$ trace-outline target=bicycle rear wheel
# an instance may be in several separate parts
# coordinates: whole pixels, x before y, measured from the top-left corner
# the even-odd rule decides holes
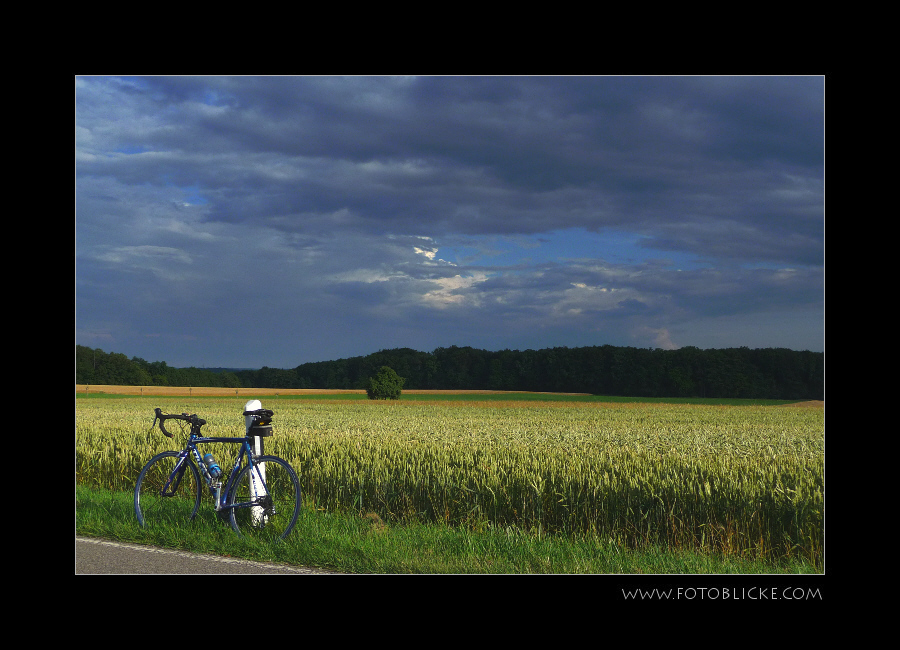
[[[266,539],[283,539],[291,532],[298,518],[302,502],[299,480],[290,465],[282,459],[272,456],[258,456],[252,467],[248,465],[242,469],[228,497],[227,505],[236,506],[230,509],[231,523],[234,530],[243,537]]]
[[[179,452],[168,451],[159,454],[151,459],[142,470],[135,485],[134,508],[139,524],[143,527],[161,525],[179,525],[186,521],[192,521],[198,512],[201,499],[201,485],[198,469],[190,458],[185,459],[177,474],[173,474],[179,459]]]

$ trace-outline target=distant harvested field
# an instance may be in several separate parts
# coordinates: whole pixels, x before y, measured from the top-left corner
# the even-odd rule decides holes
[[[186,387],[152,386],[87,385],[86,385],[76,384],[76,393],[99,393],[123,395],[172,396],[241,396],[254,397],[264,395],[314,395],[365,394],[366,390],[358,389],[282,389],[248,388]],[[404,394],[414,395],[485,394],[508,394],[522,391],[462,390],[403,390]],[[565,393],[573,395],[588,395],[585,393]]]
[[[312,395],[319,394],[323,395],[344,394],[365,394],[365,390],[297,389],[232,388],[202,387],[143,386],[94,385],[76,384],[76,393],[99,393],[123,395],[200,396],[244,396],[253,397],[263,395]]]

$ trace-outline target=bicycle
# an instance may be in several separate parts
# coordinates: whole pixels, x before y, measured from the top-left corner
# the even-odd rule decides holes
[[[201,476],[214,498],[217,516],[228,523],[239,536],[250,538],[284,539],[292,530],[298,518],[301,507],[301,491],[296,473],[286,461],[273,455],[255,455],[253,448],[254,439],[271,435],[272,411],[267,409],[248,410],[243,413],[248,422],[246,435],[242,437],[209,437],[201,434],[201,427],[207,423],[195,414],[164,414],[156,407],[151,432],[158,422],[160,430],[170,439],[175,436],[164,428],[167,420],[175,421],[181,427],[190,424],[190,432],[186,446],[180,451],[168,451],[155,455],[142,469],[135,487],[134,506],[139,525],[146,527],[159,523],[171,525],[194,520],[200,507],[202,491]],[[196,446],[205,443],[228,443],[240,445],[240,451],[227,478],[222,474],[214,476],[218,467],[208,467]]]

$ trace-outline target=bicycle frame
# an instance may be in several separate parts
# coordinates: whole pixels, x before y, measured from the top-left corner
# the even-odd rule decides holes
[[[179,454],[179,459],[162,490],[163,495],[167,494],[169,487],[176,489],[187,467],[185,461],[190,455],[202,472],[203,478],[215,500],[217,512],[238,508],[251,507],[260,507],[255,503],[249,502],[227,505],[228,496],[234,487],[238,475],[243,468],[243,461],[246,455],[248,465],[252,468],[257,468],[255,472],[251,470],[251,495],[255,497],[268,494],[263,467],[255,463],[251,437],[211,437],[201,436],[191,433],[186,446]],[[233,464],[232,470],[224,489],[221,480],[211,477],[196,446],[205,443],[218,443],[241,444],[241,449]],[[255,483],[258,478],[262,485],[257,487]]]

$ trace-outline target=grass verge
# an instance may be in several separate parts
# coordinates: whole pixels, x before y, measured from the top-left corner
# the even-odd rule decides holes
[[[76,534],[260,561],[321,568],[356,574],[645,574],[661,575],[684,574],[820,574],[814,567],[796,562],[778,565],[745,558],[727,558],[694,552],[673,552],[665,549],[627,550],[599,539],[571,539],[557,536],[535,535],[513,529],[489,528],[478,531],[439,525],[417,524],[397,526],[385,525],[376,514],[340,515],[304,509],[294,531],[283,543],[261,544],[239,538],[229,526],[218,521],[211,509],[202,509],[196,520],[183,526],[154,529],[140,529],[134,516],[132,495],[76,485]]]

